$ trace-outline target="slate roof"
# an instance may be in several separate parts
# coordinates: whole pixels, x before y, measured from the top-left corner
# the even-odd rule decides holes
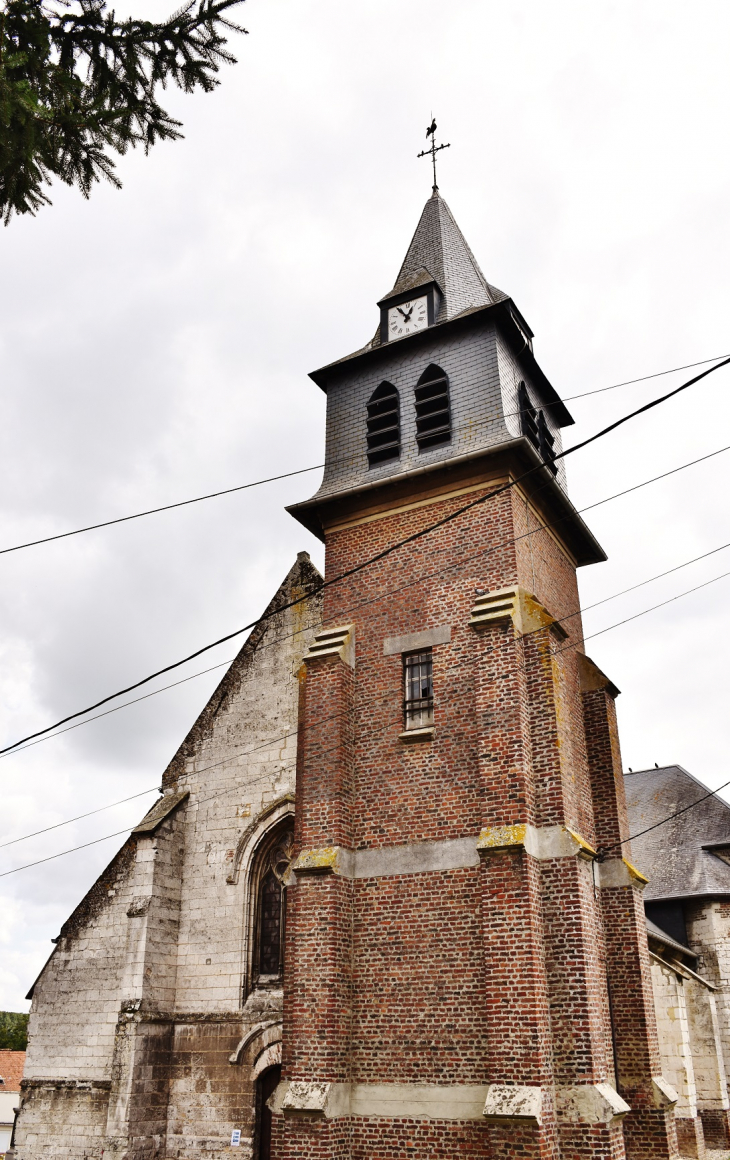
[[[386,297],[422,285],[431,280],[436,281],[445,299],[436,321],[447,321],[469,308],[492,305],[509,297],[488,283],[446,203],[435,190],[425,206],[393,288]]]
[[[698,956],[689,948],[675,939],[662,929],[655,923],[647,917],[645,921],[647,932],[649,939],[660,943],[665,947],[681,952],[683,956],[686,956],[696,960]]]
[[[26,1051],[9,1050],[1,1049],[0,1054],[0,1076],[4,1082],[0,1085],[0,1092],[20,1092],[20,1080],[22,1079],[26,1055]]]
[[[436,281],[443,297],[435,323],[443,323],[467,312],[510,300],[510,296],[487,282],[449,207],[437,190],[426,203],[393,288],[379,301],[384,302],[391,296]],[[374,337],[363,347],[329,365],[336,365],[381,346],[380,325]],[[532,332],[520,315],[521,324],[531,339]],[[569,415],[567,421],[573,422]]]
[[[730,865],[718,855],[730,857],[730,806],[716,796],[699,801],[711,791],[679,765],[624,774],[631,834],[636,834],[695,803],[700,803],[641,837],[631,838],[632,862],[650,879],[643,895],[646,901],[715,896],[730,896]],[[706,848],[714,844],[720,848],[715,852]]]

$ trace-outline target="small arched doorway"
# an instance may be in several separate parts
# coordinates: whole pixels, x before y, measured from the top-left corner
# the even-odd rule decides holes
[[[271,1160],[271,1140],[272,1114],[268,1106],[267,1102],[276,1089],[281,1078],[281,1066],[277,1064],[266,1069],[258,1078],[256,1082],[256,1100],[257,1144],[256,1160]]]

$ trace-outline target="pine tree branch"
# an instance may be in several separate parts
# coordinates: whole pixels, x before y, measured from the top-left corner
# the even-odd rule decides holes
[[[132,19],[117,21],[114,11],[107,12],[105,0],[59,0],[55,7],[44,7],[42,0],[7,0],[0,14],[0,213],[7,225],[14,213],[34,213],[50,200],[46,190],[54,176],[78,188],[87,198],[95,182],[103,179],[120,188],[113,157],[139,145],[147,152],[156,141],[180,139],[181,123],[170,116],[157,100],[157,91],[172,83],[186,92],[214,90],[221,65],[237,63],[227,46],[227,34],[247,31],[230,19],[230,11],[244,0],[189,0],[162,24]]]

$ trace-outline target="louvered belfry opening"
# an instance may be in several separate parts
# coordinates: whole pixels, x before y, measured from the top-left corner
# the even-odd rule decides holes
[[[549,429],[542,410],[537,410],[532,404],[524,382],[520,381],[518,389],[518,401],[522,434],[529,439],[538,452],[548,468],[553,474],[557,474],[557,464],[551,461],[551,457],[554,453],[554,438]]]
[[[530,440],[535,448],[539,451],[539,442],[537,422],[537,412],[531,402],[524,382],[520,381],[518,389],[518,403],[520,415],[520,425],[522,434]]]
[[[450,441],[451,437],[451,423],[448,378],[441,368],[431,363],[418,381],[415,390],[417,443],[421,450]]]
[[[373,465],[399,457],[401,449],[400,434],[400,412],[398,391],[390,382],[383,382],[374,392],[367,405],[367,444],[369,465]]]

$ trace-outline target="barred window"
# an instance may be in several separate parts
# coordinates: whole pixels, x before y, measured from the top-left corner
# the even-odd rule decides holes
[[[449,381],[442,369],[434,364],[430,364],[420,378],[415,389],[417,443],[421,450],[450,441],[451,437],[451,422],[449,396]]]
[[[367,405],[367,445],[368,461],[371,466],[399,457],[401,449],[400,436],[400,415],[398,391],[390,382],[383,382],[374,392]]]
[[[433,652],[429,649],[421,652],[404,655],[404,707],[405,729],[413,729],[427,727],[433,724]]]

